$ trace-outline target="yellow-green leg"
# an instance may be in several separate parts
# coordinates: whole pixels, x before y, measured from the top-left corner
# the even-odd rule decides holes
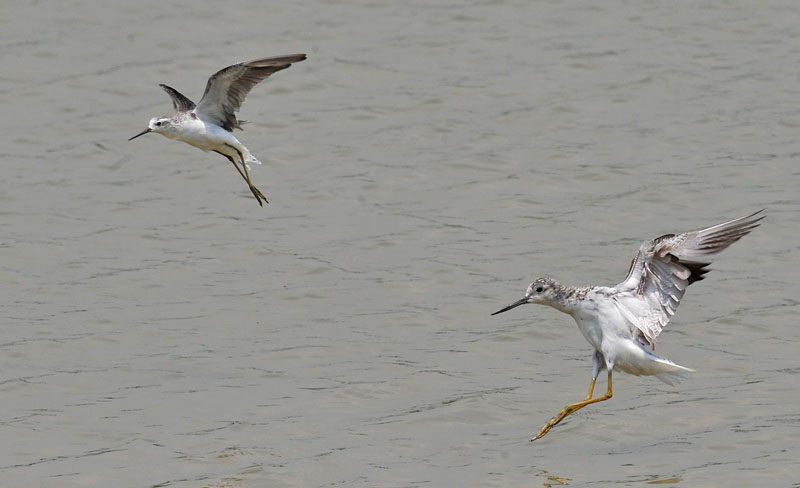
[[[531,441],[539,439],[545,435],[556,425],[569,415],[590,404],[605,401],[611,398],[613,394],[612,389],[612,371],[608,370],[608,389],[604,396],[592,398],[594,388],[596,379],[594,377],[590,384],[589,391],[584,401],[579,402],[567,405],[554,417],[544,425],[536,436]]]
[[[244,170],[245,179],[251,191],[258,201],[260,206],[263,206],[261,200],[262,198],[264,202],[269,203],[266,198],[252,183],[250,179],[248,170],[243,155],[239,152],[241,159],[241,163]]]
[[[264,206],[261,201],[263,198],[263,201],[269,203],[264,195],[254,186],[249,178],[246,165],[242,158],[242,165],[245,171],[246,172],[242,172],[237,163],[232,157],[219,151],[214,151],[224,156],[231,162],[242,177],[246,182],[251,191],[257,200],[260,206]]]
[[[592,378],[592,381],[591,379],[589,390],[585,399],[585,400],[589,400],[592,398],[593,392],[595,386],[596,378]]]

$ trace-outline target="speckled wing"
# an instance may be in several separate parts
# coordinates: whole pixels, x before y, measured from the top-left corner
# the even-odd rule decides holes
[[[195,113],[201,120],[219,125],[225,129],[232,132],[233,128],[240,128],[235,114],[241,106],[250,90],[257,84],[276,72],[290,67],[292,64],[307,59],[305,54],[292,55],[262,59],[236,64],[222,69],[209,78],[203,97],[197,106]]]
[[[633,260],[627,278],[615,288],[620,294],[617,299],[620,311],[630,323],[640,330],[645,341],[651,345],[655,344],[655,339],[673,316],[689,284],[703,279],[709,265],[708,256],[722,251],[754,229],[763,218],[761,210],[753,214],[701,230],[676,235],[668,234],[643,243]]]

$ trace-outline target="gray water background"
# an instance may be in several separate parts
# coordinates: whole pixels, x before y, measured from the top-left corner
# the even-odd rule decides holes
[[[0,159],[0,246],[3,286],[0,317],[0,485],[7,487],[432,487],[646,486],[800,486],[799,338],[800,26],[796,1],[606,2],[109,2],[68,0],[63,2],[4,2],[0,8]],[[493,318],[488,314],[519,298],[533,277],[544,274],[573,285],[619,283],[642,239],[707,226],[768,207],[762,227],[716,258],[708,279],[691,287],[656,351],[698,372],[675,389],[653,379],[617,374],[613,400],[586,408],[534,444],[527,441],[564,404],[584,398],[591,370],[591,351],[570,317],[545,307],[524,307]],[[264,163],[251,176],[272,203],[260,209],[228,161],[153,134],[127,143],[153,116],[172,114],[171,102],[156,84],[167,82],[197,102],[211,73],[235,61],[305,51],[309,58],[254,88],[240,115],[251,123],[238,136]]]

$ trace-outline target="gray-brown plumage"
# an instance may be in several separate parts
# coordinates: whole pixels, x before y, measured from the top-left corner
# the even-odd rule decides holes
[[[170,86],[163,84],[158,85],[171,97],[175,111],[178,113],[188,112],[194,109],[196,105],[189,99],[179,92]]]
[[[635,307],[641,310],[637,313],[628,314],[628,319],[641,330],[644,338],[649,345],[654,345],[655,339],[674,314],[685,292],[687,286],[705,278],[710,263],[705,260],[711,255],[720,252],[749,233],[764,217],[756,217],[762,210],[753,214],[701,230],[679,234],[668,234],[643,243],[632,262],[626,279],[615,287],[618,292],[629,292],[647,303],[647,307]],[[630,307],[621,307],[624,312],[628,312]]]
[[[294,63],[307,59],[305,54],[291,55],[255,60],[229,66],[217,72],[209,78],[204,94],[196,109],[197,115],[202,119],[213,122],[229,131],[240,127],[235,115],[241,106],[250,90],[257,84],[276,72],[288,68]]]

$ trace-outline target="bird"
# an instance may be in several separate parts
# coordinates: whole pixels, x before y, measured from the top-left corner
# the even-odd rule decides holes
[[[566,417],[588,405],[612,399],[612,371],[617,370],[636,375],[654,375],[663,382],[673,385],[687,377],[693,370],[654,354],[656,338],[675,313],[687,287],[693,283],[704,279],[710,265],[709,256],[721,252],[756,228],[764,217],[762,209],[752,214],[700,230],[676,234],[668,234],[643,242],[631,263],[626,279],[614,287],[598,286],[577,287],[565,286],[548,277],[539,277],[529,285],[523,298],[491,314],[496,315],[526,304],[546,305],[573,316],[582,334],[594,349],[592,357],[593,369],[588,392],[584,400],[566,405],[560,412],[544,425],[531,441],[539,440]],[[607,370],[607,390],[604,395],[592,397],[599,372]]]
[[[306,59],[306,53],[258,59],[231,65],[218,71],[208,79],[203,97],[197,105],[175,89],[165,84],[158,85],[171,97],[176,114],[171,117],[154,117],[149,121],[148,128],[127,140],[130,141],[151,132],[160,134],[168,138],[178,140],[207,151],[214,151],[228,159],[244,179],[259,205],[263,207],[263,202],[269,203],[264,195],[253,184],[249,175],[249,163],[262,164],[233,134],[234,128],[243,130],[241,126],[245,121],[237,120],[235,113],[239,110],[247,95],[254,86],[274,73]]]

